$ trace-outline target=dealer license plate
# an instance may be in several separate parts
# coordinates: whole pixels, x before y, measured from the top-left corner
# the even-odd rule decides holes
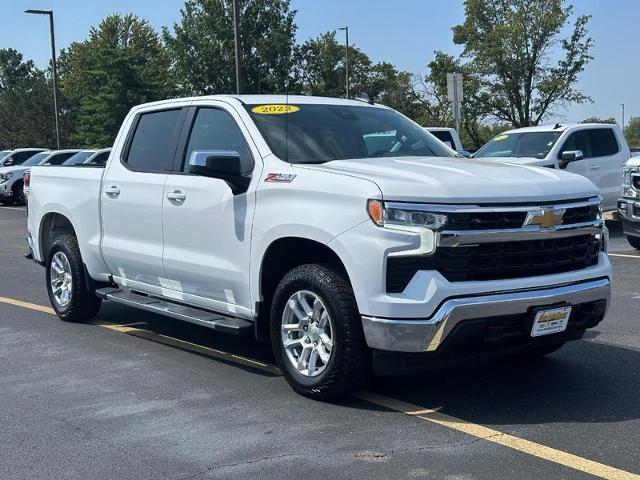
[[[531,332],[531,336],[536,337],[561,332],[566,330],[572,307],[570,306],[569,306],[540,310],[536,312]]]

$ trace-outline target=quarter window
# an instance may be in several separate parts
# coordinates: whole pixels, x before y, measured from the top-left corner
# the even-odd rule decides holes
[[[188,166],[191,155],[194,151],[213,150],[235,151],[239,154],[243,164],[247,165],[252,162],[252,158],[250,150],[240,129],[232,117],[224,110],[212,108],[200,108],[197,112],[185,154],[183,168],[184,171],[188,171]]]
[[[141,114],[127,155],[126,163],[132,170],[144,172],[168,172],[172,170],[176,143],[183,117],[181,108],[172,110],[158,111]]]

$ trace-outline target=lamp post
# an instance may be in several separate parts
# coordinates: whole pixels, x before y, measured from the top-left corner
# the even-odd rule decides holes
[[[624,134],[625,120],[625,105],[626,104],[622,103],[620,105],[622,108],[622,128]]]
[[[344,30],[346,38],[345,39],[345,67],[346,81],[345,79],[346,85],[346,98],[349,99],[349,61],[348,57],[349,45],[349,26],[339,27],[339,30]]]
[[[49,17],[52,61],[53,77],[53,91],[54,107],[55,121],[56,139],[57,149],[60,150],[59,113],[57,95],[57,76],[56,53],[55,42],[54,19],[52,10],[45,10],[29,9],[24,12],[30,14],[48,15]]]
[[[239,17],[240,13],[239,9],[238,0],[233,0],[233,11],[234,33],[235,57],[236,88],[236,93],[239,94],[241,93],[241,63],[240,54],[241,56],[240,47],[240,30]]]

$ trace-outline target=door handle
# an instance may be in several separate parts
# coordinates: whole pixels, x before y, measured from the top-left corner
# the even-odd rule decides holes
[[[598,164],[594,165],[591,165],[590,168],[592,170],[596,170],[600,169],[600,165]]]
[[[106,187],[104,191],[107,196],[114,197],[118,197],[120,193],[120,189],[117,186],[113,185],[109,187]]]
[[[175,191],[166,193],[166,197],[167,199],[178,202],[183,202],[186,198],[186,194],[182,192],[179,190],[175,190]]]

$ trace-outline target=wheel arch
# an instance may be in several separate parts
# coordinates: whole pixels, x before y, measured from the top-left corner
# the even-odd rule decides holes
[[[72,223],[68,217],[58,212],[49,212],[43,216],[40,222],[39,235],[38,239],[40,251],[45,262],[48,257],[51,245],[57,236],[67,233],[77,237],[76,231]]]
[[[350,283],[350,278],[345,264],[338,254],[331,247],[317,240],[304,237],[286,236],[274,240],[267,246],[261,259],[257,284],[259,301],[257,306],[256,337],[260,340],[268,339],[269,320],[272,298],[278,285],[286,273],[297,266],[312,263],[326,264],[331,266],[344,277],[346,281]]]

